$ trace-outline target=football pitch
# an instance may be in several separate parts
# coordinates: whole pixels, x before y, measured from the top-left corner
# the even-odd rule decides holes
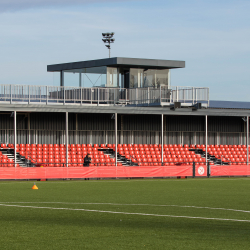
[[[30,249],[34,250],[43,249],[228,249],[250,249],[250,178],[220,178],[196,179],[142,179],[108,180],[58,181],[36,182],[39,190],[31,190],[35,182],[27,181],[0,181],[0,249]]]

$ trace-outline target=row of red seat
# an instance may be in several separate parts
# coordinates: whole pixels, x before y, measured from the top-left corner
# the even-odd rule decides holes
[[[139,154],[142,155],[151,155],[160,154],[161,156],[162,152],[160,151],[118,151],[119,154],[122,155],[130,154],[132,155],[136,154],[135,155]],[[163,151],[163,155],[180,155],[178,154],[185,155],[195,155],[195,152],[193,151]]]
[[[224,153],[224,154],[226,153],[231,154],[229,153],[233,154],[242,153],[247,153],[247,149],[239,148],[235,148],[237,149],[233,149],[229,150],[231,149],[217,150],[212,149],[214,150],[212,150],[210,149],[206,151],[211,154],[216,153]]]
[[[51,149],[47,148],[46,149],[34,148],[28,148],[30,149],[23,148],[19,148],[15,150],[18,152],[24,152],[22,151],[29,152],[66,152],[66,149],[56,148]],[[99,150],[96,148],[75,148],[73,149],[69,149],[68,152],[75,152],[73,153],[80,152],[85,152],[83,151],[90,152],[94,152]]]
[[[41,164],[38,164],[44,167],[66,167],[66,164],[56,163],[45,163]],[[107,163],[103,164],[99,163],[93,164],[95,163],[90,163],[89,166],[92,167],[98,167],[111,166],[115,166],[115,163]],[[69,166],[67,167],[84,167],[84,165],[83,164],[71,163],[67,165]],[[122,164],[121,163],[117,163],[117,166],[122,166]]]
[[[22,147],[29,148],[65,148],[65,144],[16,144],[16,148]],[[68,144],[68,148],[72,148],[76,147],[77,148],[82,147],[93,148],[91,147],[98,148],[102,147],[106,148],[106,145],[102,143],[100,147],[98,144],[94,144],[92,147],[92,144]],[[1,148],[14,148],[14,144],[1,144]],[[112,145],[112,144],[109,144],[111,149]]]
[[[166,162],[162,163],[164,164],[160,163],[156,163],[157,162],[153,163],[138,163],[139,166],[175,166],[176,164],[181,165],[191,165],[194,163],[186,163],[188,162],[182,163]],[[197,166],[204,166],[207,164],[203,162],[199,162],[201,163],[197,163]],[[213,163],[210,164],[213,165]]]
[[[115,144],[87,144],[68,144],[68,147],[76,147],[76,148],[81,147],[85,147],[104,148],[110,148],[115,147]],[[65,148],[65,144],[16,144],[16,147],[39,147],[45,147],[53,148],[58,147]],[[202,145],[198,144],[189,144],[191,145],[186,144],[182,145],[183,144],[164,144],[163,147],[165,148],[169,147],[170,149],[171,147],[178,148],[204,148],[207,146],[203,144]],[[137,147],[141,148],[142,147],[147,148],[147,147],[151,148],[152,147],[154,148],[161,147],[161,144],[117,144],[117,147]],[[236,148],[246,147],[246,145],[207,145],[208,148]],[[15,146],[12,144],[6,144],[2,143],[1,146],[3,148],[12,148]]]
[[[162,150],[161,148],[118,148],[118,152],[128,151],[132,151],[149,152],[161,152]],[[163,148],[163,153],[164,152],[188,152],[189,150],[189,148]]]
[[[27,155],[25,154],[32,155],[63,155],[65,154],[66,156],[66,151],[19,151],[19,154],[22,155]],[[104,155],[104,152],[102,151],[70,151],[69,150],[68,155],[88,155],[86,154],[95,155]]]
[[[246,148],[246,145],[207,145],[207,148]],[[206,145],[202,144],[204,145],[195,144],[197,145],[192,144],[191,143],[190,148],[194,148],[199,149],[206,148]],[[250,148],[250,145],[247,146]]]

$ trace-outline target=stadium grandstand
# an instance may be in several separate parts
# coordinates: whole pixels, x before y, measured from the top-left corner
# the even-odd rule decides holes
[[[0,140],[1,144],[0,155],[0,179],[77,178],[122,177],[146,177],[250,175],[249,166],[249,103],[210,101],[208,87],[188,87],[172,86],[170,78],[170,70],[185,68],[185,61],[180,61],[126,58],[116,58],[48,65],[47,72],[57,72],[60,76],[59,86],[44,86],[0,85]],[[92,159],[89,168],[84,168],[84,158],[88,153]]]

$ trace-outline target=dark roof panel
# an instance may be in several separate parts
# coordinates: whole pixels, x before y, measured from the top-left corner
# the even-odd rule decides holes
[[[106,66],[113,67],[127,67],[131,68],[135,67],[139,68],[156,69],[163,69],[184,68],[185,66],[185,61],[166,60],[146,59],[130,58],[116,57],[114,58],[110,58],[94,60],[66,63],[50,65],[47,65],[47,71],[49,72],[67,70],[96,67]]]

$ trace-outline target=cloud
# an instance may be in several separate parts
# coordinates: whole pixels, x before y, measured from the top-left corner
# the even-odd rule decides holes
[[[118,2],[125,2],[130,0],[0,0],[0,12],[5,12],[16,11],[26,9],[42,8],[51,7],[60,7],[67,6],[80,5],[97,3]]]

